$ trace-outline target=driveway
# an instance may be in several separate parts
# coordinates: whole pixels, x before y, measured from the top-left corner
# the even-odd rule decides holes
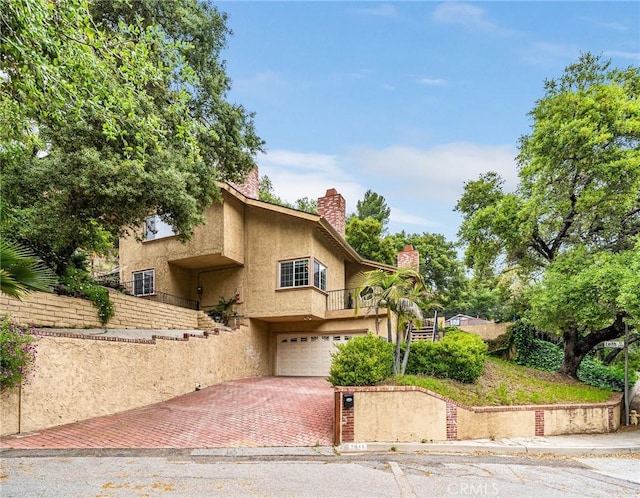
[[[334,396],[332,387],[325,379],[313,377],[263,377],[236,380],[219,384],[160,403],[108,416],[104,416],[40,431],[35,433],[4,437],[0,441],[0,448],[60,449],[79,448],[194,448],[333,445]]]

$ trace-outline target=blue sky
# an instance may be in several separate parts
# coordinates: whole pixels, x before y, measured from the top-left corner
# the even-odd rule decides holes
[[[454,241],[461,218],[453,210],[466,182],[489,170],[498,171],[512,189],[517,183],[516,162],[518,138],[530,131],[529,112],[543,95],[544,80],[557,77],[585,51],[604,56],[620,67],[640,64],[640,2],[303,2],[214,2],[220,11],[228,13],[228,27],[234,32],[223,54],[234,86],[228,98],[254,112],[257,132],[266,142],[266,153],[257,157],[260,173],[271,178],[276,195],[291,202],[301,197],[317,198],[333,187],[345,197],[349,213],[369,188],[384,197],[392,212],[388,232],[439,233]]]

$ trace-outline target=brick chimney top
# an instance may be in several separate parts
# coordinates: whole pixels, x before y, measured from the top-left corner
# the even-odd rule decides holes
[[[412,245],[406,245],[402,251],[398,253],[397,258],[397,268],[407,268],[415,270],[417,273],[419,270],[419,251],[414,249]]]
[[[259,173],[257,167],[252,170],[248,172],[242,184],[238,184],[233,182],[229,182],[231,186],[240,192],[245,196],[252,199],[259,199]]]
[[[338,193],[334,187],[326,190],[325,196],[318,198],[318,214],[326,219],[341,236],[345,238],[346,210],[346,204],[342,195]]]

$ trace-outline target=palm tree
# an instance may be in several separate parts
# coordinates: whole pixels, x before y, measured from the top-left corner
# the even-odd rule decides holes
[[[387,334],[389,343],[393,341],[391,317],[396,316],[396,352],[393,370],[394,374],[404,374],[406,367],[410,350],[411,332],[416,321],[422,320],[421,306],[426,304],[428,294],[422,275],[412,269],[402,268],[392,273],[379,269],[361,273],[357,276],[356,303],[355,309],[357,314],[363,299],[367,301],[369,307],[376,310],[380,307],[387,309]],[[401,362],[401,344],[404,340],[408,343]]]
[[[32,291],[39,291],[50,292],[57,281],[54,273],[26,249],[18,244],[2,238],[0,242],[0,293],[20,299]]]

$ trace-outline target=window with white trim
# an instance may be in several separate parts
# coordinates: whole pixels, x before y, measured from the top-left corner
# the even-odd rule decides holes
[[[327,284],[327,268],[316,260],[314,260],[314,286],[326,292]]]
[[[155,270],[151,269],[137,272],[133,272],[133,294],[136,296],[143,296],[150,295],[155,293],[154,283],[155,277]]]
[[[311,285],[310,280],[310,258],[304,258],[302,259],[279,262],[279,288],[304,287]],[[326,291],[327,281],[327,268],[316,260],[313,260],[314,265],[313,274],[313,286]]]

